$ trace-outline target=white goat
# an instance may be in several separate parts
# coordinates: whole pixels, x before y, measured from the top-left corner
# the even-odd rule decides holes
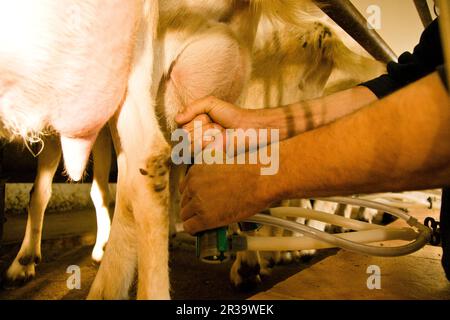
[[[36,4],[34,0],[18,0],[0,2],[0,118],[8,131],[25,139],[30,136],[34,139],[45,129],[53,130],[59,133],[67,172],[75,181],[81,178],[89,153],[101,127],[113,116],[110,125],[118,159],[118,181],[115,212],[109,241],[98,273],[89,293],[91,299],[111,299],[126,298],[137,269],[138,281],[137,297],[141,299],[169,299],[168,245],[169,225],[168,209],[169,205],[169,182],[170,146],[165,137],[175,127],[174,116],[192,101],[210,95],[235,103],[250,78],[252,54],[259,23],[262,16],[294,22],[298,8],[304,1],[286,0],[110,0],[106,2],[95,0],[43,0]],[[177,182],[180,170],[172,170],[171,182]]]

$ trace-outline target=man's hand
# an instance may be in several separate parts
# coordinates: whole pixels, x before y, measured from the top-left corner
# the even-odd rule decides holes
[[[184,222],[184,228],[187,233],[195,234],[201,231],[208,230],[227,225],[231,223],[240,221],[257,213],[269,207],[271,203],[266,181],[267,177],[260,175],[260,165],[193,165],[179,188],[182,194],[181,207],[181,217]]]
[[[246,123],[256,116],[252,110],[243,109],[231,104],[213,97],[208,97],[195,102],[186,109],[185,112],[181,113],[176,116],[175,120],[182,128],[188,132],[189,137],[191,144],[191,150],[194,150],[194,145],[201,146],[200,151],[207,147],[210,143],[214,141],[213,137],[203,134],[208,130],[215,129],[217,133],[220,132],[224,133],[224,129],[235,129],[239,128],[246,129],[250,126]],[[197,137],[197,140],[194,140],[194,131],[201,124],[202,137]],[[227,142],[223,141],[223,146],[225,146]]]
[[[190,105],[184,112],[177,115],[175,121],[180,125],[184,127],[190,128],[189,125],[196,119],[201,121],[213,123],[213,122],[224,128],[240,128],[243,124],[247,114],[249,113],[249,110],[243,109],[231,104],[211,96],[197,101]],[[201,119],[197,117],[201,115]],[[208,119],[205,118],[206,115]]]

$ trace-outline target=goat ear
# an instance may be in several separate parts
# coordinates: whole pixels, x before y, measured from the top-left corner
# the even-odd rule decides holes
[[[66,171],[71,179],[75,181],[79,181],[82,179],[89,157],[91,151],[97,137],[98,133],[85,137],[79,138],[72,138],[61,136],[61,143],[62,151],[64,159],[65,167]]]

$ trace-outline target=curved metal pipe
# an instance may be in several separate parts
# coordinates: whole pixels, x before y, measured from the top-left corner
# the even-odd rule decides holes
[[[427,27],[431,24],[432,20],[432,16],[428,5],[427,0],[413,0],[421,20],[425,28]]]

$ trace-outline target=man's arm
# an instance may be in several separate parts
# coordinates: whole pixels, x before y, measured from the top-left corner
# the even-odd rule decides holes
[[[373,92],[366,87],[360,86],[346,90],[327,96],[313,100],[300,102],[279,108],[258,110],[259,114],[256,118],[248,118],[246,125],[247,128],[257,128],[280,129],[280,140],[284,140],[308,131],[316,129],[333,122],[356,111],[365,106],[377,100],[377,98]]]
[[[322,126],[328,124],[365,106],[378,99],[367,87],[360,86],[321,98],[313,100],[301,102],[277,108],[252,110],[242,109],[229,103],[220,100],[213,97],[209,97],[198,101],[191,105],[185,112],[180,114],[176,117],[176,121],[181,125],[189,132],[193,134],[194,126],[193,121],[200,121],[205,125],[205,130],[211,128],[214,123],[225,129],[231,128],[235,129],[239,128],[244,129],[280,129],[280,140],[284,140],[299,134]]]
[[[274,176],[261,176],[259,165],[193,165],[180,188],[183,195],[181,215],[186,230],[192,233],[225,225],[242,220],[264,209],[272,203],[281,199],[329,196],[441,187],[450,183],[450,99],[438,75],[434,73],[386,98],[332,124],[306,133],[280,143],[280,159],[279,172]]]
[[[276,182],[273,195],[274,199],[301,197],[339,195],[388,191],[396,191],[440,187],[450,184],[450,100],[439,76],[435,73],[354,114],[324,128],[296,137],[281,144],[280,155],[280,171],[272,183]]]

